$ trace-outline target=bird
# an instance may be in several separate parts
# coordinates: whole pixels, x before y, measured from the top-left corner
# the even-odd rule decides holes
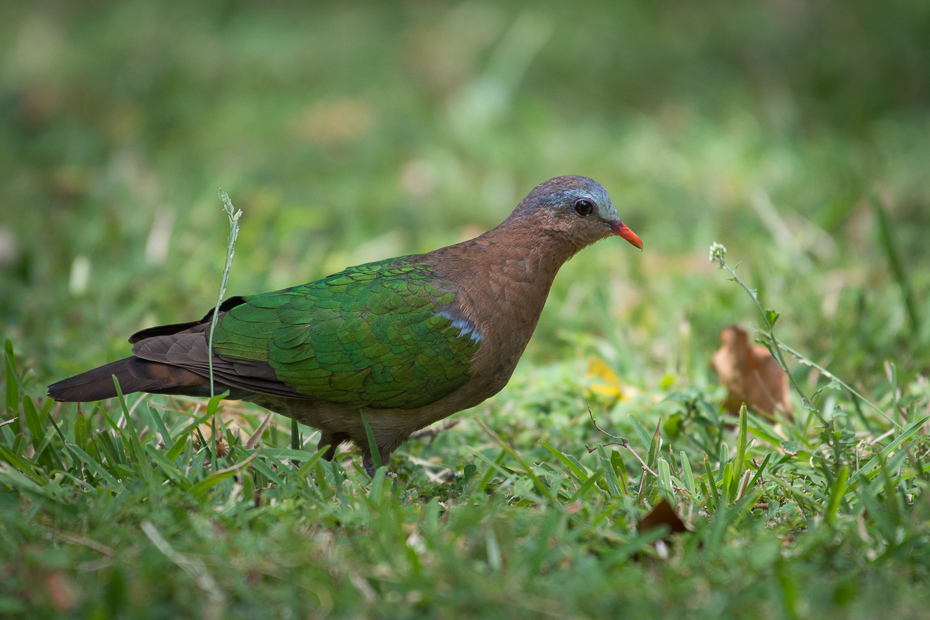
[[[341,444],[349,440],[361,449],[365,471],[374,476],[373,456],[363,417],[370,429],[382,464],[389,464],[392,453],[415,431],[482,402],[501,391],[508,382],[535,329],[557,272],[566,261],[591,243],[616,235],[642,250],[642,240],[620,220],[605,188],[590,178],[572,175],[553,178],[536,186],[500,225],[473,239],[422,254],[402,256],[355,266],[309,283],[263,294],[230,297],[220,303],[214,325],[214,309],[197,321],[146,328],[129,337],[133,355],[48,386],[49,397],[62,402],[93,402],[117,396],[114,375],[124,394],[139,392],[206,397],[211,395],[209,363],[211,356],[215,392],[229,391],[227,398],[248,401],[321,431],[318,449],[328,447],[323,456],[330,461]],[[213,328],[212,351],[208,333]]]

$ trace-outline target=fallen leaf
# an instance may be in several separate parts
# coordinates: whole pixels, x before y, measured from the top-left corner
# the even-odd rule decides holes
[[[669,534],[681,533],[690,531],[686,525],[680,518],[667,500],[663,498],[659,503],[655,505],[651,512],[641,519],[637,525],[637,530],[642,533],[649,531],[664,525],[669,527]]]
[[[746,402],[754,411],[771,415],[778,411],[790,418],[792,412],[787,375],[765,346],[759,345],[750,346],[747,332],[736,324],[723,328],[719,335],[724,344],[714,354],[711,361],[713,367],[720,377],[720,383],[730,390],[724,407],[732,414],[737,414],[742,403]]]

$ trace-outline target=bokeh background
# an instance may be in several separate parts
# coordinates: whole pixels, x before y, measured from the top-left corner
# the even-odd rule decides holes
[[[930,3],[920,1],[587,2],[467,2],[296,3],[10,2],[0,3],[0,333],[13,341],[33,387],[128,353],[127,335],[144,326],[199,318],[215,301],[225,254],[227,222],[216,193],[222,186],[244,213],[228,294],[256,293],[308,281],[355,263],[429,250],[473,236],[499,223],[532,187],[554,175],[583,173],[605,185],[623,219],[646,243],[642,254],[619,240],[601,242],[573,259],[560,274],[524,365],[600,355],[633,383],[702,381],[723,325],[758,321],[750,299],[708,262],[708,245],[718,240],[768,306],[784,312],[778,327],[784,340],[857,383],[883,381],[882,361],[893,358],[903,372],[927,371],[930,339],[930,243]]]

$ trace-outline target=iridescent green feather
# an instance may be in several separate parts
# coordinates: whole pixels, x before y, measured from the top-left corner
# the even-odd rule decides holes
[[[480,335],[464,319],[452,320],[458,316],[452,306],[457,294],[448,286],[438,281],[429,264],[393,259],[354,267],[315,282],[285,290],[250,297],[220,317],[214,335],[214,352],[224,356],[270,364],[279,381],[303,394],[355,407],[412,409],[432,403],[467,383],[470,360],[480,346]]]

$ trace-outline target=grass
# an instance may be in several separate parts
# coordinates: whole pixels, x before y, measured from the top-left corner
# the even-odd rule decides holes
[[[257,411],[220,407],[225,434],[213,470],[211,442],[203,437],[219,399],[204,407],[177,400],[156,407],[148,397],[124,399],[84,412],[72,406],[37,408],[30,397],[9,389],[7,403],[23,414],[2,428],[4,594],[0,602],[6,613],[153,616],[173,614],[219,617],[366,615],[397,617],[422,614],[456,616],[668,614],[781,617],[835,616],[867,617],[889,607],[906,616],[922,615],[930,547],[926,423],[915,399],[903,407],[901,430],[869,412],[874,431],[852,432],[845,414],[832,416],[827,434],[808,418],[776,426],[744,410],[732,431],[718,417],[707,390],[668,391],[619,401],[596,397],[563,365],[525,374],[504,401],[485,406],[428,445],[410,444],[395,458],[395,474],[381,466],[371,481],[354,459],[329,463],[308,443],[292,450],[285,426],[271,428],[259,449],[249,449],[244,438],[260,424]],[[598,444],[589,454],[583,443],[603,441],[584,412],[560,407],[542,421],[513,411],[533,406],[530,397],[546,379],[558,386],[547,397],[570,401],[584,393],[629,440],[624,451]],[[635,526],[661,497],[670,500],[695,531],[654,547],[659,531],[636,532]],[[854,408],[848,392],[828,389],[831,411]],[[19,385],[14,356],[7,356],[7,386]],[[660,422],[653,434],[644,425],[657,416]]]
[[[707,2],[700,6],[598,3],[581,8],[520,3],[260,8],[232,3],[2,6],[0,28],[0,325],[5,346],[0,437],[0,615],[7,617],[652,617],[870,618],[880,616],[925,617],[930,568],[928,290],[928,153],[927,11],[920,2],[878,8],[863,0],[795,10],[784,4]],[[314,430],[241,403],[132,395],[91,406],[57,405],[44,398],[46,383],[128,354],[125,337],[140,327],[199,318],[215,301],[226,246],[224,213],[214,194],[223,186],[243,211],[229,293],[248,294],[305,282],[349,265],[449,244],[498,223],[535,183],[564,172],[585,174],[603,182],[624,220],[646,243],[642,255],[607,240],[579,254],[561,272],[529,349],[506,390],[437,435],[409,441],[370,479],[356,451],[321,461]],[[741,322],[783,362],[794,378],[794,418],[722,414],[725,393],[708,367],[721,327]],[[636,529],[660,499],[668,500],[693,531],[662,540],[665,531]],[[727,246],[728,273],[706,259],[714,240]]]

